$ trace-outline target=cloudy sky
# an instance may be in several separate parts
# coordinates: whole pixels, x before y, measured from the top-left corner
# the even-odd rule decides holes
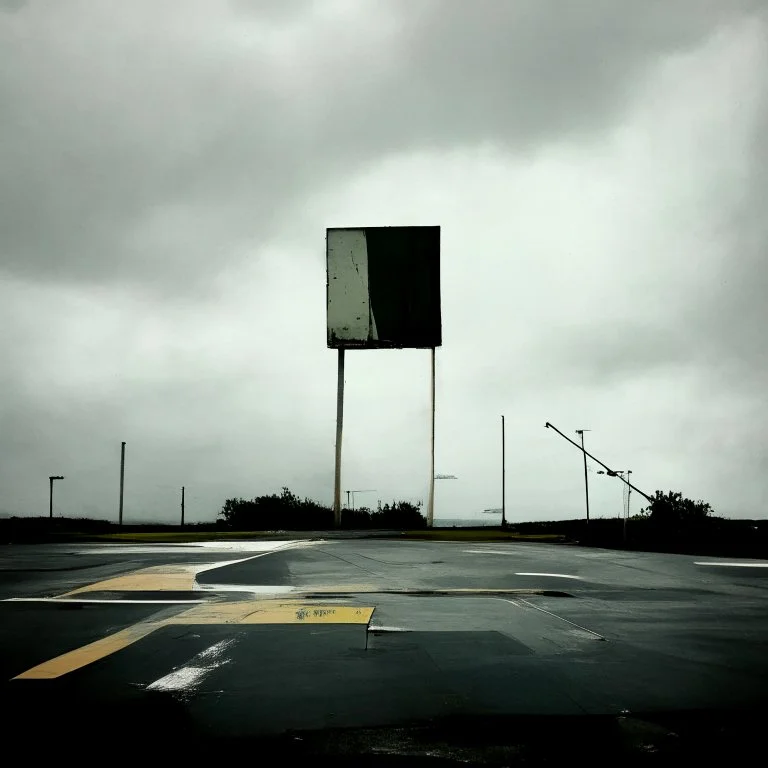
[[[225,498],[273,492],[286,484],[297,493],[330,502],[333,484],[336,355],[326,347],[324,238],[326,226],[441,225],[443,345],[437,352],[437,472],[457,475],[436,485],[436,516],[466,518],[500,505],[500,414],[507,422],[507,500],[510,520],[583,516],[583,478],[580,454],[543,424],[548,420],[567,433],[588,427],[587,447],[646,491],[674,489],[711,502],[719,514],[736,517],[767,516],[768,258],[768,3],[757,0],[550,0],[0,0],[0,514],[47,515],[49,474],[65,474],[56,491],[57,514],[117,517],[120,441],[127,441],[125,520],[176,520],[180,485],[188,488],[188,520],[213,519]],[[429,468],[429,352],[351,351],[347,357],[343,489],[376,489],[358,500],[425,499]],[[590,473],[593,515],[617,515],[623,500],[619,482]]]

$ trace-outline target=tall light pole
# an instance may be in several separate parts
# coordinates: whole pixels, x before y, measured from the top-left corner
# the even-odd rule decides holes
[[[183,528],[185,521],[185,488],[183,485],[181,488],[181,525]]]
[[[120,485],[119,508],[119,525],[122,526],[123,520],[124,487],[125,452],[126,441],[121,442],[121,453],[120,476]]]
[[[553,429],[559,435],[573,445],[583,453],[605,469],[608,475],[613,476],[620,476],[612,470],[602,461],[590,453],[586,452],[583,446],[583,442],[581,447],[575,442],[568,437],[550,422],[546,422],[544,426],[548,429]],[[632,484],[627,480],[622,477],[620,479],[633,490],[644,498],[650,503],[654,502],[654,498]]]
[[[630,509],[631,489],[632,491],[631,485],[626,485],[627,495],[627,502],[626,509],[624,514],[623,529],[623,540],[626,545],[627,539],[627,526]],[[632,470],[626,470],[627,478],[627,482],[629,483]]]
[[[64,479],[64,476],[49,476],[49,516],[52,520],[53,516],[53,486],[54,480]]]
[[[502,518],[501,527],[505,528],[506,524],[505,505],[505,419],[504,415],[501,415],[502,439]]]
[[[582,429],[580,430],[576,430],[576,434],[581,435],[581,445],[584,467],[585,490],[586,506],[586,523],[589,524],[589,499],[588,480],[587,457],[584,446],[584,431],[592,431],[587,429]]]
[[[626,506],[622,508],[623,526],[623,542],[627,543],[627,522],[629,515],[632,486],[630,482],[630,476],[633,470],[620,471],[622,470],[607,470],[609,471],[598,470],[598,474],[604,474],[610,477],[617,477],[625,482],[624,491],[626,494]]]

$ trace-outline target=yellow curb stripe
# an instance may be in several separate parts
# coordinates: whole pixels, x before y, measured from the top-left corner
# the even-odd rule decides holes
[[[266,552],[255,556],[226,561],[220,561],[212,563],[192,564],[169,564],[144,568],[120,576],[86,585],[59,596],[66,597],[87,592],[102,591],[191,591],[197,588],[196,577],[199,573],[232,565],[261,557],[272,552]]]
[[[253,601],[239,604],[229,604],[207,605],[187,611],[171,622],[175,624],[219,624],[224,623],[257,624],[369,624],[374,611],[374,607],[340,606],[322,606],[299,601],[280,603],[273,601]]]
[[[51,679],[56,678],[83,667],[108,656],[136,642],[154,631],[160,625],[147,623],[136,625],[54,658],[32,668],[18,675],[14,679]]]
[[[183,625],[270,624],[362,624],[368,626],[374,611],[374,607],[324,606],[297,601],[244,601],[240,602],[201,605],[190,608],[175,616],[158,621],[140,623],[44,662],[18,675],[14,679],[54,679],[86,666],[125,648],[164,626]]]
[[[139,571],[131,574],[95,583],[71,591],[60,597],[66,597],[91,592],[103,592],[112,591],[117,592],[140,591],[192,591],[195,586],[195,575],[190,573],[148,573]]]

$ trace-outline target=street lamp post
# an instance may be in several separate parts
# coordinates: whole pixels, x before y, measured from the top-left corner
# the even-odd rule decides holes
[[[505,419],[504,415],[501,415],[502,439],[502,517],[501,526],[503,530],[506,526],[506,521],[505,486]]]
[[[587,457],[584,446],[584,431],[592,431],[587,429],[582,429],[580,430],[576,430],[576,434],[581,435],[581,446],[583,458],[584,470],[585,488],[586,510],[586,524],[589,525],[589,499],[588,480]]]
[[[632,487],[630,481],[630,476],[633,471],[629,469],[625,471],[617,470],[606,470],[608,471],[598,470],[598,474],[605,474],[606,476],[617,477],[625,481],[626,486],[625,490],[627,494],[626,505],[622,510],[622,517],[623,521],[622,532],[623,541],[626,545],[627,539],[627,526],[630,508],[630,503]]]
[[[623,530],[623,539],[626,544],[627,540],[627,530],[628,520],[630,513],[631,487],[628,483],[627,488],[627,506],[625,515],[624,519]],[[633,470],[627,470],[627,482],[629,483],[631,479],[630,476]]]
[[[52,519],[53,517],[53,488],[54,480],[64,479],[64,476],[49,476],[49,518]]]
[[[120,480],[120,490],[119,501],[118,522],[121,527],[123,523],[124,488],[125,464],[125,453],[126,443],[124,440],[121,444]]]

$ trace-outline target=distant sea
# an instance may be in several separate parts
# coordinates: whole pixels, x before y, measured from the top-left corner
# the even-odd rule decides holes
[[[501,515],[494,515],[489,514],[479,516],[475,518],[443,518],[435,517],[434,524],[435,527],[479,527],[492,526],[499,527],[501,524]]]

